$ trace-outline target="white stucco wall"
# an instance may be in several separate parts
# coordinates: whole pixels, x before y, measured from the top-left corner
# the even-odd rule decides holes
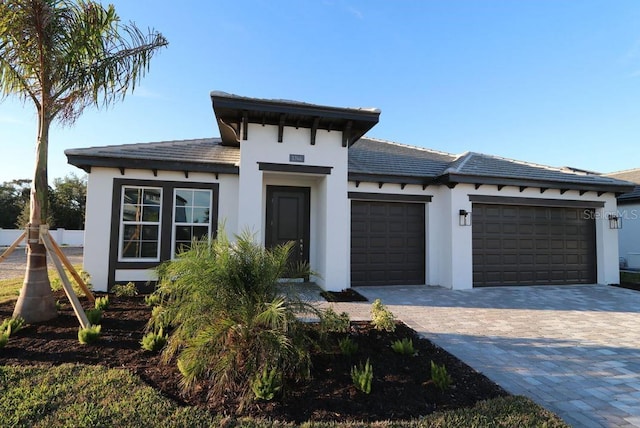
[[[119,169],[93,167],[88,177],[84,251],[84,264],[83,269],[90,274],[93,286],[96,291],[106,291],[108,286],[114,284],[108,284],[109,252],[111,244],[118,245],[110,242],[113,183],[115,179],[140,180],[167,181],[190,183],[219,183],[218,221],[225,223],[227,234],[232,235],[237,232],[238,188],[238,175],[219,175],[218,180],[213,173],[190,173],[187,179],[182,172],[164,171],[158,171],[157,177],[149,170],[143,170],[125,169],[125,175],[121,175]],[[117,283],[132,281],[142,281],[154,278],[153,270],[127,270],[121,269],[116,271],[116,278]]]
[[[618,230],[619,244],[619,256],[625,258],[629,268],[633,268],[640,269],[640,203],[634,203],[630,204],[622,204],[618,206],[618,214],[622,222],[622,228]]]
[[[337,291],[348,287],[349,275],[348,255],[349,249],[349,230],[350,224],[347,194],[347,148],[342,147],[342,132],[318,130],[315,145],[310,144],[310,129],[284,127],[283,142],[278,142],[278,126],[249,124],[247,140],[242,140],[239,184],[238,225],[240,229],[248,229],[254,232],[258,241],[265,244],[266,185],[278,185],[311,187],[311,215],[310,258],[311,268],[319,274],[314,280],[325,289]],[[333,167],[330,174],[285,173],[260,171],[258,162],[312,166]],[[304,163],[289,162],[290,154],[304,155],[305,159]]]

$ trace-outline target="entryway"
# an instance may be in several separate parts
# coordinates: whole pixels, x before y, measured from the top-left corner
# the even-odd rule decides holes
[[[310,187],[282,186],[267,186],[266,191],[267,200],[266,209],[266,222],[265,247],[270,248],[292,241],[295,243],[290,255],[290,264],[309,263],[310,219]]]

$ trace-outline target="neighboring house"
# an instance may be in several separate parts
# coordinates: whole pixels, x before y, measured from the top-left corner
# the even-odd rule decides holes
[[[619,253],[622,260],[620,265],[635,269],[640,269],[640,168],[606,174],[609,177],[624,180],[638,184],[631,192],[620,195],[617,199],[618,203],[618,211],[617,215],[621,221],[619,233]]]
[[[616,196],[632,189],[629,183],[573,169],[549,167],[471,152],[456,155],[364,137],[378,121],[380,110],[330,107],[290,101],[257,99],[215,92],[211,96],[221,138],[121,145],[67,150],[68,162],[88,172],[88,184],[84,270],[90,272],[95,290],[105,290],[120,282],[154,280],[153,266],[174,256],[176,250],[194,237],[215,236],[218,224],[223,224],[229,236],[248,229],[266,246],[295,240],[295,258],[308,261],[318,276],[312,279],[328,291],[368,285],[435,285],[464,290],[475,286],[595,283],[619,283],[617,231],[609,228],[606,216],[617,211]]]

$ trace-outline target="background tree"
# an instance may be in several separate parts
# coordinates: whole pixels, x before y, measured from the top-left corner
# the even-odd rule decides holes
[[[13,229],[20,214],[25,206],[28,206],[30,184],[30,180],[26,179],[14,180],[0,184],[0,228]]]
[[[53,190],[53,196],[50,200],[51,206],[51,211],[55,227],[73,230],[80,230],[84,229],[84,225],[86,201],[86,176],[80,177],[72,174],[62,178],[58,178],[54,179]]]
[[[49,0],[0,0],[0,95],[15,96],[32,102],[37,110],[38,122],[35,165],[30,197],[30,221],[27,264],[24,284],[14,311],[14,316],[21,316],[28,322],[44,321],[56,317],[55,304],[46,269],[46,251],[42,244],[37,243],[39,226],[47,219],[48,205],[48,185],[47,172],[49,129],[52,122],[57,121],[63,124],[72,124],[88,105],[104,106],[124,97],[129,89],[133,89],[148,69],[150,59],[159,48],[167,45],[166,39],[158,32],[151,30],[145,35],[133,23],[122,24],[112,5],[104,6],[93,1]]]

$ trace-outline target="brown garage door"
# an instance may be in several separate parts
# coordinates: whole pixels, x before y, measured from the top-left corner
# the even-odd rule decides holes
[[[473,276],[474,286],[521,285],[548,285],[590,283],[596,283],[595,222],[592,215],[584,215],[592,211],[580,208],[545,207],[479,204],[473,204]]]
[[[376,285],[408,285],[425,283],[425,203],[363,201],[353,200],[351,212],[351,286]]]

